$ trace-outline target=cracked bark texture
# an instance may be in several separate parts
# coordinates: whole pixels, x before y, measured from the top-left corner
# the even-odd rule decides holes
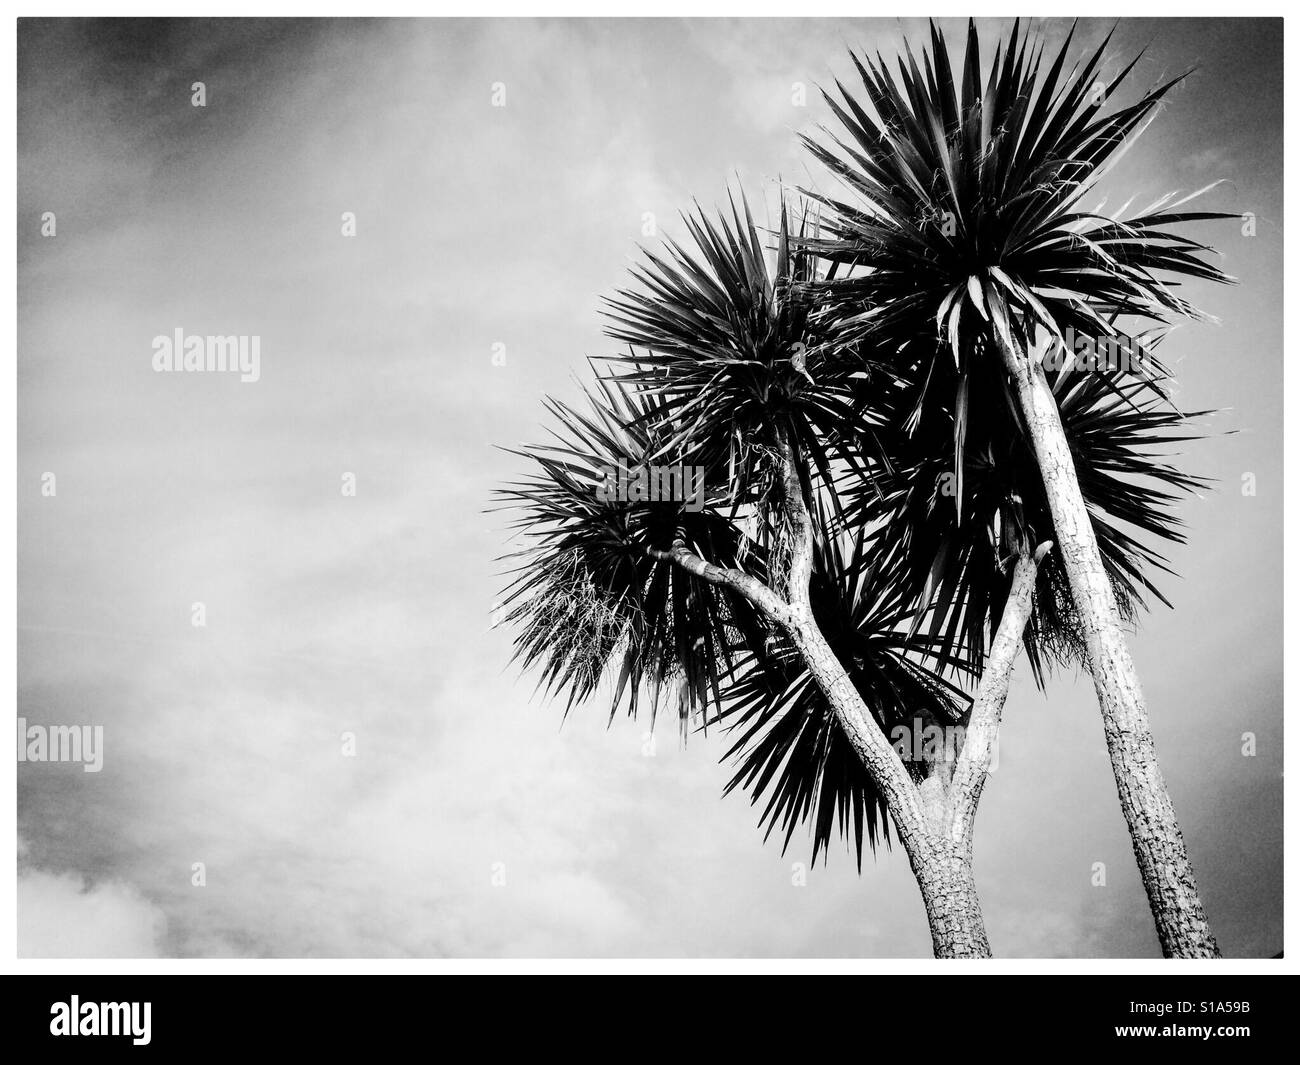
[[[1082,627],[1087,656],[1103,719],[1106,742],[1121,805],[1164,955],[1171,957],[1218,957],[1219,951],[1210,930],[1179,824],[1156,755],[1145,702],[1123,633],[1113,590],[1104,568],[1055,399],[1040,362],[1004,344],[1000,344],[1003,359],[1012,379],[1041,473],[1062,558]]]

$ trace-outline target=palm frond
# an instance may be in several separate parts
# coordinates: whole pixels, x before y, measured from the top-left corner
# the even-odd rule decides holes
[[[794,229],[783,203],[779,228],[767,248],[743,196],[714,219],[699,208],[682,218],[694,246],[689,249],[669,238],[660,253],[643,249],[646,262],[631,271],[638,284],[607,301],[608,336],[630,346],[627,354],[617,356],[622,381],[656,398],[653,416],[672,418],[676,431],[663,435],[660,446],[667,452],[687,447],[713,462],[726,462],[736,492],[747,494],[759,487],[767,463],[764,451],[779,426],[792,434],[815,475],[826,477],[849,431],[870,419],[872,412],[855,402],[855,394],[831,368],[843,349],[828,328],[813,329],[810,318],[814,302],[808,285],[815,280],[816,259],[805,244],[817,236],[817,223],[806,210]]]
[[[761,642],[767,627],[748,601],[647,553],[647,548],[668,549],[677,539],[716,564],[762,568],[762,560],[738,525],[722,511],[731,504],[731,489],[718,469],[699,466],[690,453],[663,456],[653,428],[672,425],[658,398],[625,387],[616,379],[600,378],[588,395],[588,411],[549,399],[546,405],[558,426],[552,443],[530,446],[515,452],[536,464],[536,473],[497,490],[500,508],[516,512],[511,527],[523,537],[526,546],[510,555],[515,576],[503,594],[507,621],[517,625],[516,658],[525,670],[537,666],[546,692],[568,692],[567,710],[593,694],[607,674],[614,682],[611,717],[626,697],[629,714],[636,715],[640,691],[650,690],[652,715],[665,685],[672,689],[682,721],[719,703],[721,682],[733,666],[737,648]],[[607,490],[607,478],[648,468],[700,470],[703,476],[701,499],[625,499]]]
[[[806,192],[827,208],[816,251],[845,272],[825,285],[829,313],[852,320],[863,307],[873,312],[865,327],[902,344],[924,333],[937,336],[960,368],[971,332],[1006,330],[1008,316],[1019,316],[1057,334],[1073,319],[1095,329],[1097,320],[1119,312],[1161,322],[1170,314],[1196,316],[1201,312],[1175,293],[1178,277],[1232,280],[1203,257],[1212,249],[1171,229],[1189,222],[1236,217],[1222,213],[1177,210],[1213,185],[1172,202],[1174,193],[1134,213],[1107,215],[1080,206],[1186,74],[1158,85],[1123,107],[1114,104],[1137,62],[1136,58],[1106,82],[1102,76],[1108,39],[1066,73],[1072,35],[1045,69],[1043,51],[1015,26],[1004,50],[999,44],[986,73],[981,68],[979,34],[971,21],[959,86],[942,32],[932,26],[930,47],[922,53],[923,73],[909,47],[894,76],[882,58],[850,55],[861,81],[865,104],[837,80],[836,92],[822,91],[843,132],[803,138],[813,155],[848,186],[852,201]]]
[[[924,393],[929,380],[915,378],[899,393],[898,406],[916,415],[877,432],[877,443],[891,459],[868,480],[849,474],[837,483],[844,523],[878,529],[877,549],[897,562],[904,586],[925,609],[924,631],[950,656],[964,655],[978,673],[988,635],[997,627],[1010,585],[1012,560],[1054,536],[1050,509],[1035,457],[1023,434],[1009,430],[1017,416],[999,380],[972,374],[966,408],[964,477],[957,479],[949,446],[957,411]],[[1083,496],[1122,617],[1131,618],[1153,598],[1168,605],[1154,578],[1171,571],[1159,545],[1184,541],[1175,505],[1207,482],[1172,465],[1172,449],[1198,438],[1193,423],[1211,412],[1180,412],[1166,403],[1159,380],[1074,370],[1068,366],[1049,372]],[[1037,605],[1026,633],[1026,646],[1033,669],[1040,674],[1044,659],[1076,659],[1081,646],[1061,556],[1052,552],[1039,568]]]
[[[857,95],[840,82],[823,94],[840,127],[805,140],[811,152],[848,187],[844,199],[808,192],[825,210],[821,235],[806,242],[836,273],[811,283],[817,303],[812,326],[829,329],[875,375],[889,381],[891,414],[873,429],[873,446],[886,456],[869,482],[855,474],[838,482],[847,521],[869,521],[893,529],[880,543],[902,559],[911,589],[927,604],[926,631],[952,654],[964,647],[976,666],[1010,584],[1004,564],[1019,548],[1052,538],[1052,525],[1000,349],[1061,345],[1081,336],[1099,345],[1148,338],[1172,316],[1201,314],[1177,292],[1180,279],[1232,280],[1208,260],[1211,248],[1178,232],[1187,224],[1234,216],[1185,208],[1213,186],[1107,215],[1081,206],[1180,82],[1179,76],[1121,104],[1137,58],[1106,78],[1108,38],[1070,66],[1072,35],[1052,57],[1017,24],[988,61],[972,20],[959,69],[954,69],[943,33],[934,26],[919,59],[908,48],[893,74],[882,57],[851,55],[862,88]],[[1167,566],[1156,544],[1182,540],[1171,506],[1177,497],[1203,483],[1170,466],[1158,453],[1171,436],[1190,440],[1185,417],[1166,402],[1166,368],[1154,360],[1140,371],[1082,372],[1068,365],[1049,372],[1102,555],[1122,613],[1130,617],[1149,594],[1163,601],[1151,575]],[[1043,568],[1028,643],[1036,671],[1041,668],[1040,650],[1066,657],[1079,646],[1060,558],[1052,554]]]

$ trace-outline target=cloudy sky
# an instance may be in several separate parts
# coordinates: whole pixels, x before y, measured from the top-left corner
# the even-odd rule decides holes
[[[518,466],[495,446],[539,438],[543,392],[572,397],[588,356],[604,353],[597,301],[620,283],[649,213],[662,233],[692,198],[716,203],[731,183],[774,203],[779,182],[817,184],[794,138],[827,117],[811,86],[848,73],[847,45],[893,52],[925,27],[896,21],[21,22],[19,34],[19,481],[18,710],[30,723],[103,725],[105,766],[19,765],[19,950],[26,955],[241,956],[929,955],[924,913],[901,851],[866,860],[861,876],[841,849],[795,886],[808,842],[764,843],[744,797],[723,798],[722,741],[694,735],[683,748],[673,723],[614,722],[593,704],[566,722],[509,665],[509,632],[491,627],[506,533],[488,494]],[[1161,352],[1178,367],[1183,406],[1224,410],[1180,461],[1218,484],[1181,507],[1190,542],[1170,555],[1181,576],[1162,585],[1176,609],[1153,612],[1130,643],[1151,708],[1158,748],[1219,942],[1229,956],[1269,956],[1281,950],[1281,21],[1141,21],[1119,25],[1114,63],[1144,48],[1142,83],[1197,68],[1113,177],[1115,203],[1223,180],[1206,205],[1256,217],[1254,237],[1232,222],[1207,230],[1239,287],[1188,289],[1222,324],[1181,327]],[[999,763],[978,815],[976,872],[994,952],[1003,956],[1157,956],[1159,951],[1117,802],[1090,680],[1058,674],[1043,695],[1020,671],[1007,710]],[[153,337],[175,331],[260,336],[261,378],[152,372]],[[1083,22],[1085,42],[1109,27]]]

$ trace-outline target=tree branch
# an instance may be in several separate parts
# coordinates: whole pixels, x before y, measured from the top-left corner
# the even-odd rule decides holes
[[[898,754],[872,716],[849,673],[825,639],[811,609],[810,586],[814,541],[812,520],[801,484],[795,442],[787,429],[778,435],[778,449],[782,465],[783,507],[793,540],[787,583],[791,614],[787,629],[855,751],[880,793],[884,796],[897,830],[914,866],[922,861],[930,831],[919,790]]]
[[[1016,562],[1011,587],[975,696],[962,749],[958,756],[949,790],[948,830],[952,841],[969,847],[971,829],[981,794],[991,766],[993,747],[997,740],[1003,708],[1008,694],[1012,668],[1033,608],[1033,596],[1039,563],[1053,545],[1049,540],[1040,545],[1032,556],[1023,553]]]
[[[688,548],[682,540],[677,540],[668,551],[647,547],[646,552],[650,557],[674,563],[696,576],[711,583],[730,588],[758,607],[769,619],[783,627],[788,626],[790,619],[790,607],[776,593],[760,580],[740,570],[718,566],[703,559]]]
[[[787,585],[788,602],[752,575],[705,561],[678,539],[669,550],[646,547],[648,556],[671,562],[706,581],[728,587],[755,604],[771,620],[786,629],[865,768],[888,805],[894,824],[914,866],[933,848],[933,827],[926,817],[917,785],[868,709],[853,680],[824,637],[813,616],[809,595],[814,543],[812,519],[801,486],[794,443],[787,431],[778,436],[783,496],[782,508],[792,539]]]

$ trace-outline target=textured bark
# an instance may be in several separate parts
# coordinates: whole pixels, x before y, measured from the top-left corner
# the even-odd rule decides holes
[[[1210,930],[1169,793],[1157,762],[1146,707],[1124,636],[1111,583],[1105,571],[1055,401],[1040,362],[1003,345],[1003,359],[1015,383],[1017,397],[1040,468],[1061,555],[1082,627],[1088,660],[1103,717],[1105,737],[1121,805],[1164,955],[1174,957],[1212,957],[1220,954]]]
[[[930,835],[923,845],[908,853],[922,895],[930,925],[935,958],[986,958],[992,956],[974,883],[972,864],[965,847],[937,835]]]

